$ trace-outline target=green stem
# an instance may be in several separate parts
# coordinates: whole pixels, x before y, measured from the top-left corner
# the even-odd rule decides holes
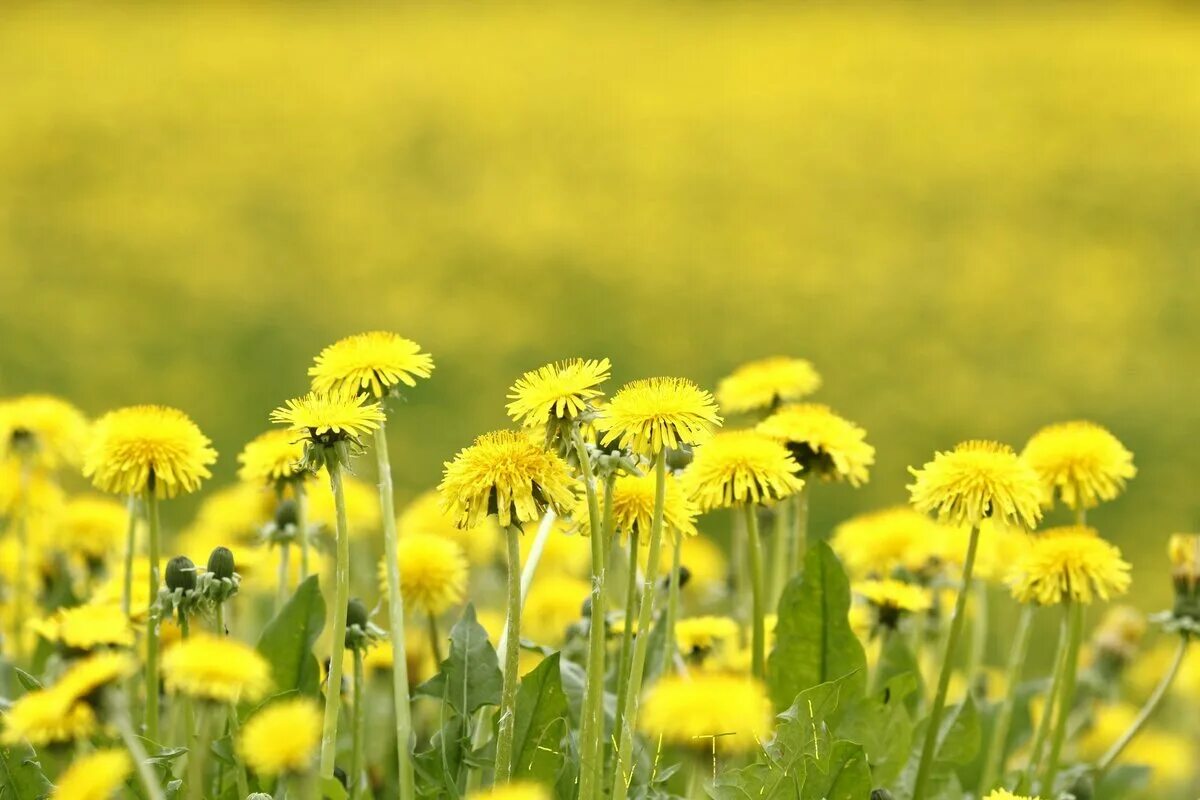
[[[207,736],[208,720],[207,708],[202,705],[196,715],[195,726],[189,733],[189,746],[187,771],[187,795],[190,800],[204,800],[204,779],[206,756],[208,748]]]
[[[793,537],[790,552],[789,576],[797,575],[802,571],[804,558],[808,541],[809,503],[810,479],[806,478],[803,486],[799,491],[792,495],[793,517],[792,521]]]
[[[164,794],[152,767],[149,762],[148,755],[134,731],[126,708],[123,708],[113,715],[113,721],[123,743],[129,752],[147,796],[148,800],[164,800]]]
[[[981,580],[975,582],[973,590],[974,600],[974,612],[971,631],[971,644],[968,654],[968,659],[964,676],[968,692],[972,691],[974,687],[973,682],[978,675],[985,662],[989,619],[988,588],[986,582]]]
[[[383,423],[374,433],[381,508],[384,531],[385,557],[388,592],[389,631],[394,653],[392,675],[393,698],[396,720],[396,738],[399,769],[399,800],[414,800],[415,792],[412,758],[413,742],[411,711],[405,645],[406,641],[403,600],[400,582],[396,517],[394,507],[394,493],[388,446]]]
[[[594,475],[586,447],[577,426],[572,426],[571,437],[585,489],[590,528],[591,560],[591,602],[587,672],[580,730],[580,749],[579,800],[593,800],[598,770],[594,761],[600,750],[598,743],[602,735],[603,717],[597,718],[597,713],[602,707],[597,698],[602,697],[605,675],[604,589],[605,585],[605,533],[602,527]],[[606,496],[606,506],[611,495],[610,491]]]
[[[1031,743],[1028,762],[1017,785],[1016,794],[1027,794],[1032,786],[1035,773],[1041,761],[1042,752],[1050,730],[1062,684],[1069,639],[1067,620],[1064,619],[1055,656],[1052,678],[1045,697],[1043,710]]]
[[[966,600],[971,588],[979,535],[979,525],[974,525],[971,530],[966,556],[964,561],[961,584],[956,601],[955,610],[946,644],[936,691],[930,711],[927,729],[913,789],[912,800],[922,800],[932,765],[939,738],[941,721],[944,710],[955,655],[964,625]]]
[[[603,559],[601,579],[601,593],[604,597],[602,608],[604,613],[600,616],[602,657],[600,662],[601,674],[606,676],[608,670],[605,661],[607,657],[607,609],[611,600],[608,574],[613,550],[613,496],[616,476],[615,472],[607,475],[602,516],[603,549],[601,555]],[[604,691],[605,681],[601,680],[599,690],[593,699],[592,715],[596,721],[596,736],[592,744],[593,750],[589,755],[594,767],[594,792],[598,795],[602,793],[602,785],[605,761],[607,734],[605,722]]]
[[[436,664],[440,665],[443,659],[441,641],[441,637],[438,628],[437,620],[434,614],[430,613],[427,616],[427,628],[431,646],[431,650]]]
[[[616,703],[614,725],[614,731],[620,731],[622,727],[625,703],[628,692],[629,676],[633,653],[633,637],[637,607],[638,565],[639,531],[635,526],[629,533],[629,567],[627,575],[627,589],[624,610],[624,620],[618,665]]]
[[[354,800],[358,797],[363,781],[363,750],[365,738],[365,723],[364,694],[363,690],[365,678],[362,649],[355,647],[353,651],[353,667],[354,673],[353,696],[352,747],[352,755],[349,776],[349,799]]]
[[[515,523],[507,528],[507,612],[505,662],[499,712],[495,769],[495,784],[502,785],[510,782],[512,771],[512,752],[515,729],[515,705],[518,681],[520,641],[519,637],[521,612],[519,528]]]
[[[1021,608],[1006,671],[1006,694],[996,712],[996,719],[979,785],[978,796],[983,797],[990,791],[1003,772],[1007,754],[1008,740],[1022,671],[1032,636],[1035,606],[1025,603]]]
[[[307,526],[307,494],[304,479],[296,479],[292,484],[294,491],[296,507],[296,519],[295,523],[300,550],[300,580],[303,581],[309,575],[309,546]]]
[[[122,610],[126,617],[130,617],[132,610],[132,594],[134,554],[136,543],[137,517],[137,502],[136,495],[130,494],[127,502],[128,512],[128,520],[126,536],[126,549],[124,555],[124,570],[122,592]]]
[[[215,613],[214,624],[217,636],[221,637],[229,634],[225,624],[224,603],[218,603],[215,608]]]
[[[284,541],[280,547],[280,553],[278,569],[278,579],[276,611],[282,608],[288,598],[288,588],[290,544]]]
[[[732,515],[730,545],[730,572],[732,579],[732,596],[733,616],[739,623],[746,622],[749,611],[748,605],[749,585],[746,563],[746,534],[745,517],[735,509],[729,509]]]
[[[611,800],[625,800],[633,773],[633,734],[636,727],[641,689],[649,642],[660,559],[666,483],[666,463],[664,454],[660,451],[655,457],[656,492],[647,563],[643,582],[636,640],[635,638],[624,710],[619,735],[617,766]]]
[[[333,779],[337,750],[337,735],[341,701],[342,667],[346,625],[346,611],[349,599],[349,542],[347,517],[342,476],[341,456],[330,453],[326,461],[336,513],[335,597],[329,611],[331,618],[331,635],[328,677],[326,691],[320,763],[320,774],[323,779]],[[403,663],[403,649],[396,654],[396,663]]]
[[[772,561],[771,565],[772,573],[768,598],[769,608],[775,609],[784,587],[790,576],[788,572],[790,556],[789,552],[790,548],[787,511],[788,503],[785,499],[776,503],[773,509],[773,515],[774,523],[772,537]]]
[[[1128,729],[1115,741],[1098,762],[1095,769],[1097,779],[1103,776],[1158,708],[1176,677],[1187,652],[1190,641],[1188,634],[1183,633],[1170,666]]]
[[[761,681],[765,676],[765,620],[761,540],[760,542],[757,505],[751,503],[745,503],[744,510],[748,535],[747,543],[748,561],[752,599],[752,674]]]
[[[249,793],[248,775],[244,760],[239,758],[235,760],[235,775],[239,798],[246,798]],[[227,709],[227,725],[232,743],[238,743],[240,738],[240,723],[238,717],[238,712],[236,704],[230,704]]]
[[[668,580],[668,598],[665,625],[665,637],[661,674],[669,674],[673,667],[677,651],[675,632],[679,601],[680,587],[681,554],[683,537],[677,530],[674,534],[671,571]]]
[[[146,667],[145,735],[151,741],[159,745],[159,621],[161,611],[158,599],[160,580],[159,569],[160,531],[159,510],[154,477],[152,473],[145,496],[146,511],[148,523],[149,587],[149,606],[147,618],[147,644]]]
[[[1054,784],[1058,771],[1059,763],[1066,737],[1070,715],[1074,705],[1079,655],[1083,636],[1084,607],[1082,603],[1068,600],[1068,647],[1064,669],[1061,692],[1058,703],[1057,717],[1051,740],[1043,786],[1043,791],[1049,796],[1054,796]]]
[[[12,595],[12,650],[13,664],[24,664],[24,647],[25,637],[22,633],[26,624],[25,597],[27,588],[36,585],[30,574],[28,532],[29,500],[32,466],[28,457],[22,456],[19,476],[17,508],[15,514],[15,536],[17,543],[17,558],[18,562]]]

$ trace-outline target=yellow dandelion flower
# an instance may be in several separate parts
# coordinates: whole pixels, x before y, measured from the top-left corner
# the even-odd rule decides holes
[[[1130,585],[1130,565],[1124,561],[1118,548],[1098,536],[1094,529],[1083,526],[1066,526],[1045,531],[1034,539],[1027,553],[1018,563],[1010,582],[1013,595],[1019,602],[1036,602],[1043,605],[1056,604],[1071,601],[1089,604],[1097,597],[1104,600],[1124,594]]]
[[[1026,444],[1022,456],[1037,473],[1043,492],[1043,504],[1050,508],[1057,497],[1071,509],[1085,509],[1097,506],[1100,502],[1114,499],[1124,488],[1126,481],[1136,475],[1133,456],[1112,433],[1097,424],[1084,421],[1073,421],[1048,426],[1038,431]]]
[[[434,675],[437,669],[428,634],[421,628],[410,627],[405,630],[406,644],[404,649],[409,685],[415,687]],[[367,651],[364,657],[364,667],[368,673],[391,670],[394,665],[394,649],[391,642],[385,640],[378,643]],[[503,628],[503,619],[499,624]]]
[[[874,622],[873,615],[868,608],[860,604],[853,604],[848,611],[848,622],[853,632],[861,640],[866,640],[870,635],[872,626]]]
[[[18,460],[0,461],[0,518],[12,517],[16,513],[21,513],[31,528],[55,523],[63,508],[65,495],[62,489],[49,473],[43,470],[26,471]]]
[[[577,534],[570,523],[560,518],[555,520],[552,531],[543,543],[539,572],[560,574],[572,577],[581,577],[590,576],[591,552],[589,540]],[[521,563],[527,563],[535,540],[533,536],[521,537],[519,545],[520,549]]]
[[[552,794],[545,786],[529,781],[514,781],[507,784],[494,786],[488,789],[473,792],[468,795],[468,800],[551,800]]]
[[[101,490],[120,495],[139,494],[152,487],[159,497],[173,497],[181,492],[190,493],[198,489],[202,480],[212,476],[208,468],[218,457],[210,441],[187,415],[177,409],[161,406],[143,405],[124,408],[106,414],[97,421],[84,457],[83,473]]]
[[[798,401],[816,392],[821,387],[821,378],[809,360],[779,356],[766,358],[744,364],[718,383],[717,398],[723,413],[734,414],[774,408],[781,403]]]
[[[41,467],[52,470],[65,466],[79,466],[88,434],[88,423],[83,414],[69,403],[54,396],[34,394],[17,397],[0,402],[0,461],[19,454]]]
[[[925,612],[932,606],[932,596],[929,588],[892,579],[882,579],[880,580],[867,580],[855,582],[852,587],[853,592],[877,608],[898,612]]]
[[[708,443],[697,449],[693,461],[685,471],[683,479],[691,495],[702,511],[751,503],[762,503],[787,497],[803,487],[804,481],[797,476],[800,467],[784,445],[773,439],[752,431],[731,431],[717,434]]]
[[[264,696],[271,686],[270,667],[264,658],[253,648],[231,639],[199,633],[175,646],[163,657],[162,666],[165,687],[169,692],[185,694],[197,698],[221,702],[254,701]]]
[[[133,764],[126,750],[110,748],[98,750],[79,757],[60,776],[51,795],[56,800],[108,800],[122,787],[133,770]]]
[[[1007,446],[990,441],[974,440],[959,444],[951,451],[936,453],[933,461],[926,463],[920,470],[909,468],[916,481],[908,487],[912,504],[917,510],[925,513],[936,512],[939,520],[955,525],[976,526],[985,518],[994,517],[1010,526],[1033,528],[1041,517],[1040,500],[1040,486],[1036,473]]]
[[[134,643],[134,632],[129,620],[118,606],[90,604],[67,608],[60,608],[47,618],[30,621],[30,626],[37,634],[48,641],[58,643],[75,650],[90,650],[102,646],[131,647]]]
[[[876,449],[865,441],[866,431],[836,414],[826,405],[808,403],[786,406],[777,411],[756,426],[758,432],[785,443],[806,474],[814,474],[826,480],[845,481],[856,487],[868,481],[868,469],[874,462]]]
[[[135,622],[144,620],[147,614],[150,601],[149,590],[150,563],[148,558],[138,556],[133,561],[131,594],[130,617]],[[119,572],[111,575],[95,588],[89,601],[89,605],[111,605],[120,608],[123,600],[124,584],[123,574]]]
[[[547,573],[538,577],[531,586],[521,617],[521,636],[543,645],[558,646],[564,641],[567,628],[581,618],[583,606],[590,593],[591,586],[588,581],[563,575]]]
[[[771,705],[760,682],[745,677],[700,671],[687,678],[673,675],[662,678],[649,691],[638,719],[638,725],[651,739],[704,752],[711,752],[715,736],[717,749],[727,753],[752,751],[769,736],[772,726]]]
[[[275,429],[261,434],[246,444],[238,456],[239,468],[238,475],[241,480],[251,483],[273,486],[286,482],[305,479],[311,475],[304,465],[304,443],[294,431]]]
[[[1014,567],[1024,555],[1032,543],[1032,537],[1024,530],[1007,526],[992,519],[985,519],[979,526],[974,575],[978,579],[986,581],[1007,581]],[[964,564],[970,540],[970,528],[938,524],[936,534],[929,539],[928,551],[933,561],[955,574],[960,573]]]
[[[501,543],[501,530],[490,517],[473,530],[464,530],[456,526],[454,518],[443,510],[437,490],[430,490],[422,493],[404,508],[397,520],[397,527],[401,538],[411,534],[431,534],[454,541],[462,548],[470,563],[474,565],[487,565],[495,562]]]
[[[604,432],[600,443],[605,446],[614,443],[640,454],[653,457],[667,449],[677,449],[682,445],[696,445],[706,441],[722,422],[711,394],[684,378],[650,378],[631,382],[622,387],[599,412],[597,427]]]
[[[572,421],[603,395],[598,386],[608,379],[611,366],[608,358],[600,359],[575,359],[552,363],[526,373],[516,381],[509,391],[507,409],[509,416],[517,423],[529,428],[536,428],[558,421]]]
[[[561,512],[573,506],[575,482],[565,462],[556,455],[545,451],[525,434],[502,430],[480,435],[471,446],[460,451],[451,462],[445,462],[444,477],[438,488],[444,507],[460,528],[473,528],[485,517],[495,514],[501,527],[537,521],[548,507]]]
[[[349,533],[352,538],[379,531],[382,519],[377,487],[364,481],[349,475],[343,474],[342,481]],[[332,491],[311,492],[308,499],[308,518],[311,525],[322,525],[331,530],[335,529],[336,513]],[[324,469],[318,474],[322,480],[328,482],[328,473]]]
[[[686,656],[698,655],[729,644],[735,644],[740,634],[740,628],[737,622],[729,617],[708,615],[679,619],[675,624],[675,633],[678,649]]]
[[[129,512],[123,504],[100,495],[82,495],[67,501],[57,522],[57,543],[62,550],[82,555],[96,561],[101,561],[124,549],[124,544],[129,522]]]
[[[82,703],[72,694],[53,687],[30,692],[17,699],[3,717],[3,731],[0,735],[0,743],[10,745],[25,741],[35,748],[59,742],[68,742],[89,737],[98,729],[95,714],[89,705]]]
[[[399,538],[397,555],[399,565],[401,592],[405,603],[416,611],[437,616],[461,602],[464,596],[468,577],[469,565],[463,551],[456,542],[433,534],[421,533],[409,533]],[[387,593],[387,560],[381,560],[378,569],[381,592]]]
[[[1170,536],[1168,540],[1168,556],[1172,566],[1172,574],[1175,581],[1186,589],[1194,587],[1200,582],[1200,535],[1178,533]]]
[[[852,517],[835,528],[830,544],[849,572],[853,577],[886,576],[898,568],[919,573],[928,566],[932,555],[932,543],[940,534],[942,526],[908,506],[897,506]]]
[[[137,670],[137,663],[133,657],[125,652],[106,651],[96,653],[74,663],[63,675],[53,688],[78,702],[82,702],[103,687],[114,684],[132,675]]]
[[[322,713],[310,698],[293,698],[276,701],[258,712],[246,722],[241,734],[239,751],[250,768],[261,775],[302,774],[310,770],[321,741]]]
[[[614,481],[612,495],[613,530],[625,541],[633,531],[638,531],[643,545],[648,543],[648,536],[652,525],[656,496],[656,477],[652,472],[641,476],[631,475],[621,475]],[[695,521],[698,509],[688,496],[681,481],[669,473],[666,477],[664,500],[664,524],[667,530],[686,537],[697,536]],[[581,499],[573,515],[582,536],[590,536],[590,522],[585,501]],[[597,491],[599,502],[603,506],[606,493],[605,486],[599,485]]]
[[[434,366],[432,356],[422,352],[417,343],[391,332],[373,331],[344,338],[323,349],[308,371],[314,390],[323,394],[350,395],[361,394],[380,399],[390,393],[397,384],[402,383],[410,388],[416,385],[416,378],[429,378]]]
[[[287,425],[289,431],[319,445],[331,445],[340,441],[353,440],[357,441],[360,436],[373,432],[386,417],[379,405],[362,396],[348,396],[310,392],[302,397],[288,400],[285,406],[274,409],[270,415],[271,421]]]

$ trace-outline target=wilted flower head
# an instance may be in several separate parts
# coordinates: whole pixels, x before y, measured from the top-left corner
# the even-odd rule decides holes
[[[694,445],[705,442],[722,422],[711,395],[686,379],[676,378],[651,378],[631,382],[622,387],[599,412],[597,425],[603,432],[601,446],[616,443],[639,454],[654,457],[666,449],[677,449],[684,445]]]
[[[762,685],[754,679],[728,674],[698,672],[687,678],[674,675],[661,678],[649,691],[638,719],[639,726],[651,739],[703,752],[711,752],[715,744],[717,750],[729,753],[752,751],[769,736],[773,719],[770,703]]]
[[[229,703],[241,700],[252,702],[263,697],[271,686],[270,666],[256,650],[235,640],[198,632],[171,648],[164,656],[162,666],[165,687],[168,692],[185,694],[196,698]]]
[[[610,363],[607,358],[586,360],[578,358],[549,364],[525,373],[509,390],[507,409],[509,415],[516,423],[529,428],[536,428],[560,422],[571,422],[591,407],[603,394],[599,387],[609,376]]]
[[[635,529],[646,544],[652,525],[656,494],[656,476],[652,473],[644,475],[620,475],[613,483],[611,503],[612,511],[613,531],[625,540]],[[679,478],[667,474],[665,481],[663,517],[665,529],[686,537],[695,536],[697,532],[695,520],[698,510],[687,494]],[[584,501],[581,500],[574,515],[581,535],[591,536],[590,522]],[[606,502],[606,487],[600,486],[597,493],[601,503]]]
[[[926,513],[935,512],[940,520],[954,525],[977,526],[984,518],[995,518],[1003,524],[1016,527],[1033,528],[1041,517],[1039,484],[1036,473],[1007,446],[991,441],[973,440],[959,444],[951,451],[935,453],[934,460],[925,464],[921,469],[908,468],[916,481],[908,486],[912,504],[917,510]]]
[[[453,540],[429,533],[411,532],[400,536],[397,553],[402,596],[406,604],[415,610],[428,614],[439,615],[463,600],[469,572],[469,565],[461,547]],[[381,560],[379,567],[381,593],[387,594],[387,560]]]
[[[305,464],[303,437],[295,431],[276,429],[264,433],[247,443],[238,457],[240,465],[238,475],[241,480],[252,483],[276,486],[292,481],[304,479],[311,475]]]
[[[121,788],[133,770],[132,760],[124,749],[106,748],[82,755],[76,758],[58,779],[51,797],[55,800],[108,800]]]
[[[279,700],[261,710],[247,721],[241,735],[239,751],[249,767],[261,775],[304,774],[312,768],[315,755],[320,745],[322,718],[320,710],[311,699],[302,697]]]
[[[415,386],[417,377],[428,378],[434,367],[432,356],[421,352],[418,344],[391,332],[375,331],[355,335],[340,340],[322,350],[308,371],[314,391],[320,394],[351,395],[363,394],[379,400],[389,394],[397,384],[402,383],[409,387]]]
[[[34,394],[0,401],[0,461],[15,455],[29,458],[31,462],[48,469],[56,469],[62,466],[77,466],[80,462],[88,431],[88,424],[83,414],[69,403],[53,396]]]
[[[202,480],[211,476],[208,466],[215,462],[217,455],[210,441],[187,415],[177,409],[161,406],[143,405],[124,408],[106,414],[96,422],[84,459],[83,472],[101,490],[123,495],[140,494],[152,488],[159,497],[173,497],[181,492],[190,493],[197,490]]]
[[[1124,594],[1130,585],[1130,565],[1124,561],[1118,548],[1097,535],[1094,529],[1084,526],[1067,526],[1047,530],[1037,536],[1024,556],[1017,564],[1010,582],[1013,595],[1019,602],[1035,602],[1045,605],[1073,602],[1089,604],[1097,598],[1105,600]]]
[[[444,507],[460,528],[472,528],[488,515],[495,513],[502,527],[538,520],[548,507],[561,512],[570,507],[574,499],[574,481],[565,462],[555,454],[545,451],[526,433],[501,430],[482,435],[445,465],[443,480],[438,488]]]
[[[1114,499],[1124,488],[1126,481],[1136,475],[1133,456],[1112,433],[1095,423],[1084,421],[1074,421],[1046,426],[1030,437],[1021,457],[1030,464],[1038,475],[1043,491],[1043,504],[1050,508],[1057,497],[1071,509],[1085,509],[1097,506],[1100,502]]]
[[[683,479],[690,494],[702,511],[753,503],[761,503],[789,496],[803,487],[804,482],[798,475],[800,467],[784,445],[776,440],[752,431],[730,431],[719,433],[696,451],[692,464],[685,471]]]
[[[807,403],[785,406],[755,426],[758,432],[783,442],[801,466],[805,476],[812,474],[827,480],[844,480],[856,487],[868,481],[868,469],[874,463],[875,449],[865,441],[866,431],[836,414],[827,405]]]
[[[717,398],[723,413],[734,414],[767,409],[772,409],[782,403],[798,401],[812,394],[820,388],[821,378],[811,363],[804,359],[779,356],[761,359],[744,364],[718,383]]]

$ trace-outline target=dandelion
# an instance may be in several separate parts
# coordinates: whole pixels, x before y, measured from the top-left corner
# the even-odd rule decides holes
[[[604,395],[598,386],[608,379],[611,366],[609,360],[605,359],[575,359],[552,363],[526,373],[516,381],[509,391],[507,409],[509,416],[518,424],[528,428],[552,427],[557,423],[571,423],[592,407],[595,401]]]
[[[926,612],[932,607],[932,595],[928,588],[892,579],[858,581],[852,587],[852,591],[867,601],[875,611],[877,625],[883,630],[895,630],[902,614]]]
[[[126,507],[106,497],[95,495],[84,495],[70,498],[64,506],[56,527],[60,545],[65,551],[79,554],[94,562],[102,562],[120,549],[126,533],[129,517]]]
[[[253,702],[264,697],[271,685],[270,665],[255,649],[231,639],[199,633],[173,647],[163,659],[164,682],[168,691],[197,699],[227,704],[240,701]]]
[[[707,615],[681,619],[676,623],[675,630],[676,642],[679,650],[684,656],[694,658],[702,657],[730,643],[735,643],[740,632],[738,623],[730,617]]]
[[[317,705],[309,698],[292,698],[275,702],[260,711],[248,720],[241,733],[239,752],[253,770],[264,776],[297,775],[307,773],[311,769],[321,741],[322,714]]]
[[[752,751],[769,736],[772,725],[771,707],[763,686],[758,680],[716,673],[697,673],[688,678],[669,676],[660,679],[649,692],[639,722],[639,727],[653,739],[660,739],[665,743],[705,753],[717,750],[728,753],[746,753]]]
[[[686,379],[674,378],[652,378],[630,382],[620,389],[599,413],[597,425],[604,432],[600,443],[605,446],[614,443],[640,454],[653,457],[667,449],[674,450],[683,445],[695,445],[706,441],[721,421],[711,395]]]
[[[1074,421],[1047,426],[1035,433],[1025,446],[1022,457],[1037,473],[1041,485],[1043,506],[1052,507],[1056,499],[1060,499],[1068,508],[1080,512],[1096,507],[1100,502],[1113,500],[1124,488],[1126,481],[1136,475],[1133,456],[1112,433],[1097,424],[1085,421]]]
[[[346,337],[323,349],[308,371],[315,392],[330,395],[365,395],[379,399],[387,397],[400,383],[411,388],[416,385],[416,378],[429,378],[434,367],[432,356],[423,352],[417,343],[391,332],[373,331]]]
[[[1025,556],[1017,563],[1010,583],[1013,595],[1019,602],[1049,605],[1074,602],[1088,604],[1097,599],[1107,600],[1125,593],[1130,585],[1130,566],[1122,557],[1118,548],[1098,536],[1094,529],[1083,526],[1069,526],[1043,531],[1033,542]]]
[[[88,605],[60,609],[47,618],[30,622],[30,627],[40,636],[50,642],[58,643],[73,650],[89,651],[102,646],[131,647],[134,643],[134,632],[127,615],[116,605]]]
[[[619,475],[612,483],[611,501],[606,497],[607,491],[602,490],[600,497],[602,501],[611,502],[613,532],[619,534],[624,541],[632,537],[648,536],[652,526],[656,492],[656,480],[653,474],[641,475]],[[668,475],[664,497],[663,518],[666,528],[678,536],[693,537],[698,533],[695,522],[698,510],[679,479]],[[585,536],[591,536],[590,526],[586,514],[575,513],[580,533]]]
[[[13,456],[28,460],[28,464],[54,471],[64,466],[73,467],[79,465],[88,433],[88,423],[83,414],[69,403],[50,395],[27,395],[0,402],[0,462]]]
[[[73,694],[52,687],[29,692],[16,700],[3,718],[4,728],[0,736],[0,743],[11,745],[24,741],[35,747],[41,747],[49,744],[73,741],[88,738],[98,729],[94,711],[89,705],[79,702]]]
[[[547,574],[538,579],[531,587],[523,609],[524,621],[521,634],[527,638],[544,645],[559,646],[565,641],[568,627],[582,617],[584,604],[590,594],[591,584],[587,581],[563,575]]]
[[[821,378],[808,360],[781,356],[766,358],[744,364],[718,383],[717,398],[724,413],[734,414],[773,409],[782,403],[798,401],[816,392],[821,387]]]
[[[493,517],[488,517],[472,529],[463,529],[456,526],[454,517],[443,509],[439,493],[434,489],[422,493],[406,506],[397,519],[398,533],[402,537],[412,534],[430,534],[450,540],[459,545],[472,566],[485,566],[495,562],[501,541],[501,532]]]
[[[288,400],[285,405],[272,411],[270,417],[272,421],[287,425],[289,431],[308,441],[307,454],[311,454],[313,447],[332,447],[349,441],[357,444],[360,437],[374,431],[385,418],[379,405],[363,397],[311,392],[302,397]],[[324,464],[324,461],[317,461],[314,465]]]
[[[468,800],[551,800],[551,793],[547,788],[540,784],[529,781],[515,781],[508,784],[496,786],[489,789],[468,794]]]
[[[121,749],[101,749],[77,758],[60,777],[51,795],[56,800],[108,800],[122,787],[133,770],[133,764],[128,754]]]
[[[799,404],[785,406],[757,425],[756,431],[786,444],[806,476],[812,474],[826,480],[845,481],[856,487],[868,482],[868,468],[874,463],[875,449],[865,441],[866,431],[836,414],[827,406],[819,404]]]
[[[830,544],[850,574],[856,577],[885,577],[898,569],[920,574],[927,569],[942,535],[942,526],[908,506],[898,506],[855,516],[835,528]]]
[[[398,552],[401,591],[406,603],[419,612],[436,617],[462,601],[466,587],[469,565],[457,542],[428,533],[410,533],[400,538]],[[381,588],[386,592],[387,576],[387,564],[381,561],[379,567]]]
[[[1194,627],[1200,620],[1200,535],[1192,534],[1173,534],[1168,541],[1168,554],[1172,567],[1172,575],[1175,597],[1175,602],[1172,614],[1174,623],[1183,628]]]
[[[275,429],[261,434],[246,444],[238,458],[239,466],[238,477],[245,482],[275,487],[306,479],[312,474],[305,468],[303,439],[294,431]]]

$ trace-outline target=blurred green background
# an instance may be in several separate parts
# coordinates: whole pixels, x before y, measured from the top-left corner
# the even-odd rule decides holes
[[[390,328],[419,341],[437,357],[436,376],[413,392],[393,431],[405,496],[436,483],[442,462],[478,432],[504,424],[504,391],[519,372],[560,356],[611,356],[615,382],[653,374],[684,374],[710,386],[742,360],[776,353],[810,357],[827,379],[820,397],[867,428],[880,456],[868,488],[821,490],[814,509],[816,525],[905,498],[906,468],[966,437],[995,437],[1018,446],[1042,423],[1083,416],[1110,426],[1135,452],[1140,473],[1124,498],[1092,519],[1131,552],[1143,605],[1166,602],[1165,534],[1197,524],[1200,262],[1200,16],[1164,5],[950,5],[714,3],[501,5],[454,3],[414,6],[268,4],[7,6],[0,32],[0,392],[53,391],[70,397],[90,413],[145,400],[187,409],[222,451],[218,478],[231,480],[241,443],[267,426],[267,411],[306,388],[305,368],[322,345],[359,329]]]

